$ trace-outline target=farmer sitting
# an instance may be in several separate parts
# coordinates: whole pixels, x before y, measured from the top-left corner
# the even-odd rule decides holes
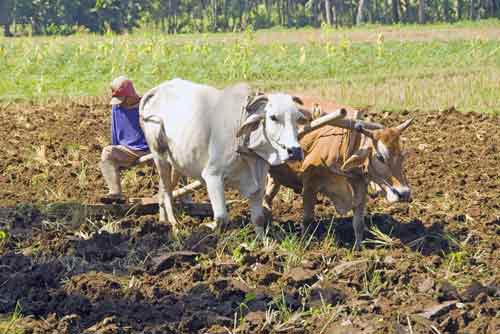
[[[149,153],[149,149],[139,122],[139,106],[140,98],[134,88],[132,81],[124,76],[120,76],[112,81],[111,85],[112,97],[110,104],[112,105],[111,126],[112,145],[104,147],[102,153],[100,167],[105,181],[109,190],[108,194],[101,197],[101,202],[108,204],[115,203],[125,203],[125,197],[122,193],[120,177],[120,169],[128,168],[135,164],[140,157]]]

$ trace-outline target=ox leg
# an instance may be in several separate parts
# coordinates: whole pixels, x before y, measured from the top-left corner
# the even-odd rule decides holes
[[[359,205],[354,208],[353,221],[353,225],[355,237],[355,241],[354,248],[356,251],[360,250],[363,238],[365,223],[364,225],[365,209],[365,205],[364,203],[360,205]]]
[[[264,202],[263,200],[264,209],[268,211],[264,213],[270,217],[272,212],[272,203],[275,196],[276,196],[280,189],[280,184],[275,181],[271,176],[267,176],[267,183],[265,191]]]
[[[311,187],[306,183],[304,184],[303,195],[303,200],[304,212],[303,223],[304,227],[305,227],[310,224],[314,221],[314,210],[317,200],[317,195],[316,190]]]
[[[254,227],[257,237],[261,237],[265,235],[266,220],[265,209],[264,211],[263,200],[266,193],[264,189],[256,193],[249,197],[249,201],[251,216],[251,221]],[[277,187],[279,188],[279,184]]]
[[[229,219],[226,204],[225,199],[223,178],[221,176],[208,174],[204,171],[202,174],[203,180],[204,178],[206,184],[209,197],[213,211],[214,215],[215,226],[212,227],[220,232],[226,227]]]
[[[177,221],[175,217],[173,206],[173,200],[172,193],[173,187],[171,178],[173,169],[171,165],[167,162],[159,158],[155,157],[155,162],[159,175],[160,179],[159,186],[159,194],[158,198],[159,202],[159,216],[160,222],[165,222],[168,218],[168,222],[172,225],[172,229],[175,235],[177,232]]]
[[[354,182],[353,185],[355,197],[353,212],[353,227],[355,236],[355,240],[354,249],[357,251],[361,249],[361,244],[362,244],[365,225],[364,222],[366,205],[367,201],[368,191],[368,183],[363,180],[358,180],[358,182]]]

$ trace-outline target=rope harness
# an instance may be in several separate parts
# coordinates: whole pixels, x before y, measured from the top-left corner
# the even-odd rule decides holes
[[[356,150],[363,146],[364,142],[366,141],[366,137],[360,132],[355,129],[356,119],[348,118],[347,121],[349,121],[348,129],[335,127],[335,131],[321,134],[318,138],[337,137],[341,136],[339,147],[339,154],[336,155],[334,164],[330,166],[328,164],[323,157],[321,159],[322,165],[333,174],[349,178],[359,177],[361,175],[368,175],[368,163],[365,163],[362,168],[356,168],[349,172],[342,171],[341,167],[353,154]],[[361,136],[359,139],[359,144],[356,145],[357,140],[356,135],[353,131],[355,131]]]

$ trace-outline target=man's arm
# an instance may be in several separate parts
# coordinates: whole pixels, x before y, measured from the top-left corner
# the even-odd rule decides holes
[[[111,117],[111,133],[112,145],[116,145],[120,144],[118,142],[115,120],[114,119],[114,105],[113,107]]]

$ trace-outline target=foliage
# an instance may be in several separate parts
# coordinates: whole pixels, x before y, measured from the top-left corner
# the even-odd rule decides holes
[[[474,20],[500,16],[500,4],[496,0],[479,2],[455,0],[404,0],[381,1],[313,0],[253,0],[249,1],[233,0],[214,0],[206,1],[184,0],[95,0],[61,0],[57,1],[45,0],[6,0],[0,2],[0,24],[14,23],[30,27],[29,32],[33,34],[65,34],[78,31],[78,26],[82,26],[91,31],[105,33],[109,31],[120,32],[129,31],[137,26],[146,24],[153,25],[168,33],[193,32],[242,31],[251,26],[256,29],[280,26],[285,27],[318,27],[322,24],[341,26],[369,23],[409,23],[452,22],[465,19]]]
[[[6,231],[2,230],[0,230],[0,254],[2,253],[4,245],[5,245],[8,239],[8,233]]]

